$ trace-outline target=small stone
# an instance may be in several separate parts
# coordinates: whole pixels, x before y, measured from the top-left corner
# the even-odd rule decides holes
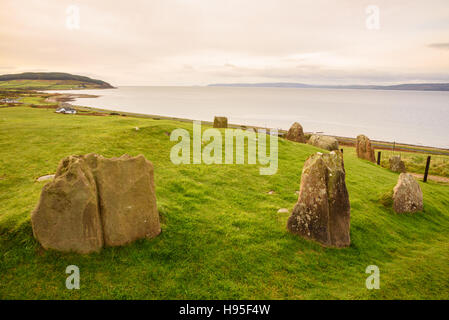
[[[51,180],[55,177],[55,174],[49,174],[51,175],[46,175],[42,176],[37,179],[38,182],[44,181]]]
[[[407,172],[406,171],[405,165],[404,161],[402,161],[400,156],[393,156],[389,158],[390,170],[394,172],[403,173]]]

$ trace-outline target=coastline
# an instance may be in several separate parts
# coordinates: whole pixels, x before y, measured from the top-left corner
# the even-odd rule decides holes
[[[107,109],[82,106],[71,103],[78,98],[95,98],[99,97],[98,95],[86,94],[51,93],[46,99],[47,102],[56,103],[64,102],[69,104],[73,107],[81,110],[93,112],[97,115],[117,115],[144,118],[150,118],[156,120],[171,120],[185,122],[192,122],[197,120],[195,119],[183,118],[168,116],[118,111]],[[438,155],[445,155],[449,156],[449,149],[437,147],[418,145],[401,142],[395,142],[376,140],[371,140],[375,149],[384,150],[391,150],[401,152],[423,152]],[[340,145],[349,146],[355,146],[356,137],[349,137],[333,135],[324,135],[333,137],[337,139]],[[228,124],[229,128],[240,129],[251,129],[255,130],[262,129],[266,129],[268,132],[275,128],[267,128],[258,126],[237,124]],[[278,129],[279,136],[282,137],[287,133],[288,130]],[[207,125],[213,125],[213,121],[200,121]],[[320,133],[309,132],[305,132],[305,134],[318,134]]]
[[[45,99],[46,102],[54,103],[67,102],[67,103],[75,100],[78,98],[95,98],[99,97],[98,95],[80,94],[64,94],[54,93]]]

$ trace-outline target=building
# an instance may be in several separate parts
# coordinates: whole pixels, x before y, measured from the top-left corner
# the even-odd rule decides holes
[[[0,103],[19,103],[17,100],[8,98],[3,98],[5,99],[0,99]]]
[[[59,108],[57,108],[55,112],[57,113],[70,114],[76,114],[76,110],[69,105],[71,104],[64,103],[60,103]]]

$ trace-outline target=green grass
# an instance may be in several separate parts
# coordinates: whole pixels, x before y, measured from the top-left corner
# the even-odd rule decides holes
[[[382,154],[381,161],[381,165],[386,168],[389,168],[389,158],[393,155],[400,155],[406,166],[407,172],[410,172],[424,174],[427,160],[427,156],[431,155],[431,161],[429,170],[429,174],[438,176],[449,177],[449,156],[429,154],[423,153],[401,152],[396,152],[384,150],[381,150]],[[377,158],[377,152],[376,155]]]
[[[352,148],[345,148],[346,180],[351,202],[351,247],[344,249],[330,249],[288,233],[285,228],[289,214],[278,214],[277,209],[285,207],[291,209],[296,202],[303,162],[318,148],[279,139],[279,171],[273,176],[259,176],[259,165],[173,165],[169,159],[170,148],[174,145],[166,134],[176,128],[192,129],[189,123],[115,116],[101,117],[60,115],[45,109],[17,107],[0,109],[0,299],[47,299],[320,299],[449,299],[449,186],[433,183],[421,184],[424,194],[424,213],[396,215],[384,199],[396,183],[398,175],[369,162],[357,159]],[[154,164],[158,206],[162,219],[162,234],[153,240],[141,240],[124,247],[107,248],[97,254],[86,255],[68,254],[42,250],[31,234],[30,214],[37,202],[44,183],[34,182],[37,177],[55,172],[59,159],[72,154],[85,154],[93,151],[108,157],[142,154]],[[72,264],[79,266],[81,274],[81,290],[65,289],[65,267]],[[367,290],[365,286],[365,268],[373,264],[380,267],[380,290]],[[273,189],[275,194],[267,195]]]
[[[40,96],[24,96],[20,98],[19,102],[26,104],[33,105],[53,105],[56,103],[52,102],[48,102],[44,100],[46,99]]]
[[[22,90],[4,89],[0,88],[0,99],[6,98],[10,98],[18,101],[18,103],[22,103],[28,105],[55,105],[55,102],[49,102],[45,100],[49,95],[33,91],[26,90]],[[0,106],[8,106],[8,104],[0,104]],[[0,80],[0,85],[2,83]]]
[[[92,88],[96,88],[101,87],[93,83],[89,83],[80,81],[72,80],[9,80],[7,81],[0,81],[0,89],[16,89],[39,90],[64,90],[73,89]]]

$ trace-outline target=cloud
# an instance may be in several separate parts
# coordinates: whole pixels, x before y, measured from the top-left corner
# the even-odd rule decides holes
[[[15,70],[16,68],[17,67],[9,66],[0,66],[0,70]]]
[[[407,74],[414,77],[407,80],[449,74],[448,43],[443,42],[449,31],[447,0],[428,0],[409,7],[406,0],[394,1],[376,0],[381,10],[381,29],[374,33],[366,29],[365,1],[348,0],[336,2],[325,0],[284,0],[281,4],[274,0],[228,0],[224,1],[174,0],[155,1],[135,0],[132,6],[127,2],[112,5],[106,0],[75,0],[80,9],[80,30],[70,30],[66,28],[67,15],[66,8],[73,0],[0,0],[0,73],[37,70],[62,71],[96,77],[117,85],[192,85],[227,81],[238,82],[262,82],[267,80],[280,81],[286,80],[316,82],[333,81],[337,84],[343,81],[365,82],[395,79]]]
[[[427,46],[433,48],[437,49],[448,50],[449,50],[449,42],[445,43],[434,43]]]

